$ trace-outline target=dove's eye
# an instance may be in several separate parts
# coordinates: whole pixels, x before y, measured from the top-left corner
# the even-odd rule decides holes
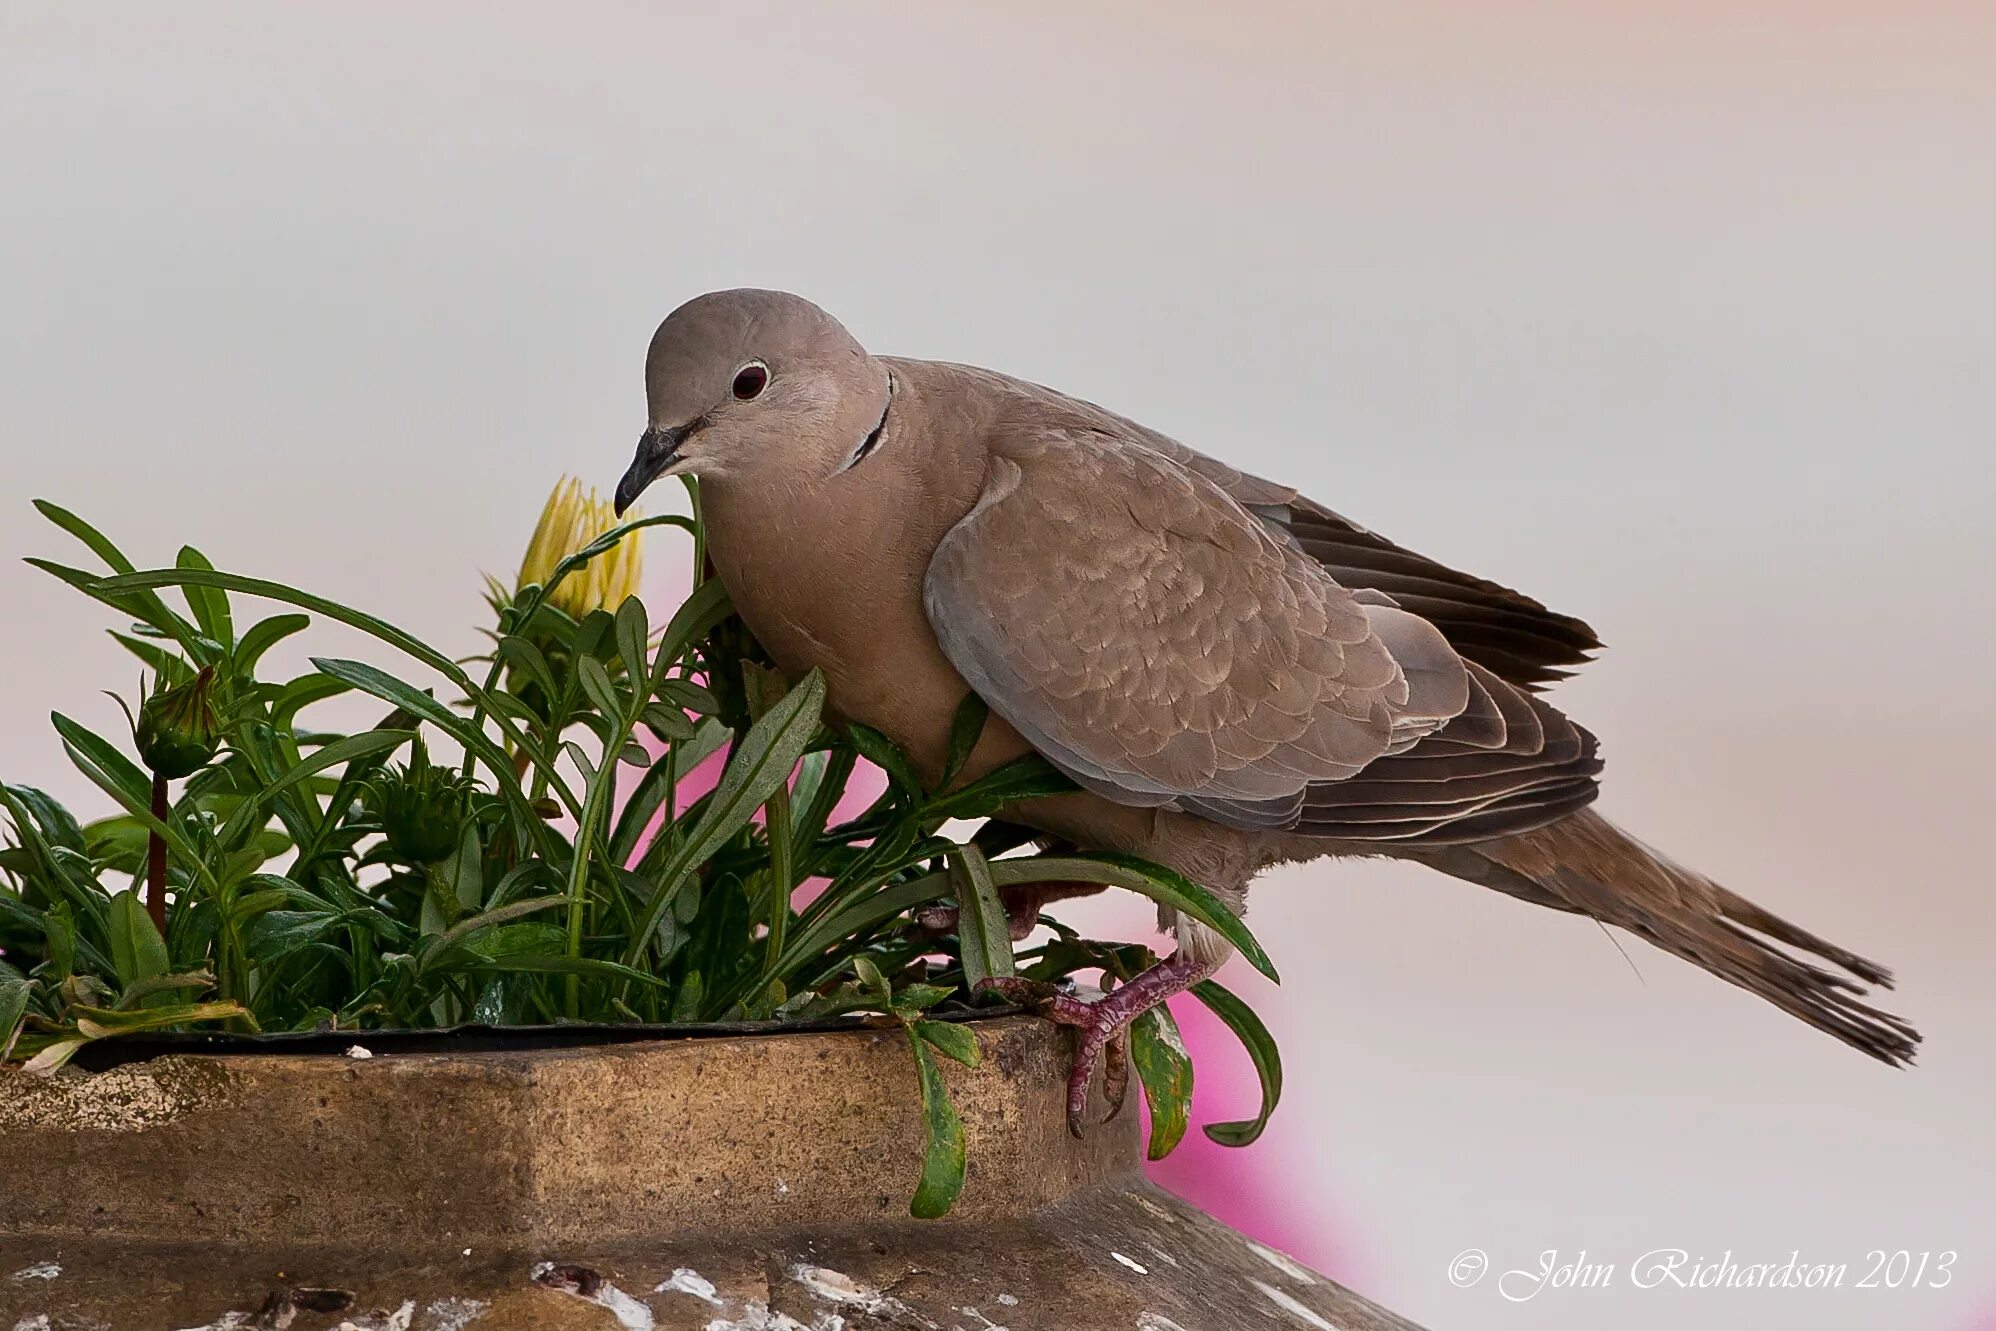
[[[736,399],[746,401],[756,398],[764,390],[769,380],[769,372],[766,366],[758,361],[752,361],[743,365],[736,373],[731,386],[732,394]]]

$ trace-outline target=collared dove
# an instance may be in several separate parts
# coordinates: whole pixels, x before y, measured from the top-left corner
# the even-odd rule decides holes
[[[1535,903],[1617,924],[1889,1064],[1909,1062],[1920,1037],[1906,1022],[1861,1002],[1862,982],[1890,986],[1887,970],[1794,926],[1640,844],[1591,809],[1601,768],[1594,739],[1539,694],[1600,646],[1590,628],[1523,595],[1410,552],[1283,486],[1245,474],[1121,416],[1040,386],[965,365],[872,356],[819,307],[791,294],[740,289],[703,295],[672,312],[651,341],[646,371],[650,423],[616,492],[620,511],[661,475],[697,475],[712,565],[747,625],[784,671],[823,670],[831,710],[889,735],[931,782],[941,777],[952,717],[969,689],[992,713],[961,780],[1034,749],[1074,780],[1082,793],[1019,802],[1001,816],[1080,848],[1133,854],[1173,868],[1241,908],[1249,882],[1268,866],[1335,855],[1404,857]],[[1095,1066],[1142,1011],[1212,974],[1229,949],[1212,930],[1167,913],[1176,953],[1095,1003],[1038,994],[1047,1015],[1082,1028],[1068,1108],[1078,1131]],[[1783,947],[1810,954],[1848,974],[1798,959]]]

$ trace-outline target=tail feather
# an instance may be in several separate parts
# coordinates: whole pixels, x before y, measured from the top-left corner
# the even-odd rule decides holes
[[[1891,988],[1890,971],[1793,924],[1654,852],[1589,809],[1546,827],[1421,857],[1445,871],[1544,904],[1583,913],[1636,934],[1651,943],[1765,999],[1786,1012],[1885,1063],[1899,1067],[1911,1063],[1921,1038],[1911,1024],[1862,1000],[1868,984]],[[1789,947],[1828,963],[1834,970],[1791,955]]]

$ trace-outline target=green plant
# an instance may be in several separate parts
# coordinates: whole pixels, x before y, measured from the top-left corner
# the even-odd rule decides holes
[[[1088,941],[1057,925],[1052,942],[1014,954],[999,891],[1009,884],[1085,880],[1137,890],[1210,925],[1267,971],[1255,940],[1213,895],[1165,869],[1114,856],[1020,854],[1019,830],[988,821],[965,843],[941,835],[947,821],[986,819],[1008,800],[1072,789],[1037,757],[955,784],[986,717],[973,696],[957,716],[947,779],[930,791],[883,735],[823,724],[824,682],[815,672],[792,684],[764,664],[717,581],[702,580],[662,628],[634,595],[634,554],[578,580],[643,527],[678,526],[699,542],[698,521],[668,514],[606,530],[556,506],[581,502],[570,489],[551,500],[520,587],[493,587],[493,651],[468,668],[399,627],[301,589],[215,569],[190,546],[172,567],[141,571],[95,527],[47,502],[39,511],[94,552],[108,573],[30,560],[130,621],[113,634],[159,681],[133,725],[139,758],[73,718],[52,717],[69,758],[117,807],[85,825],[33,786],[0,786],[12,838],[0,855],[0,1058],[50,1073],[94,1040],[205,1023],[240,1032],[613,1022],[876,1020],[908,1031],[931,1140],[913,1210],[941,1215],[963,1184],[963,1139],[933,1053],[975,1066],[976,1034],[949,1019],[969,1013],[979,979],[1016,973],[1047,981],[1099,969],[1114,982],[1149,960],[1143,948]],[[1131,1058],[1153,1107],[1155,1156],[1183,1135],[1192,1074],[1167,1013],[1138,1024]],[[265,678],[266,653],[319,617],[369,634],[395,666],[322,656],[292,679]],[[1265,1078],[1262,1118],[1208,1129],[1219,1140],[1252,1141],[1280,1089],[1272,1040],[1243,1005],[1210,983],[1198,991],[1246,1040]],[[344,733],[307,723],[339,696],[370,698],[380,709],[372,726]],[[862,759],[887,772],[887,790],[853,818],[836,816]],[[683,795],[695,767],[724,752],[718,782],[694,799]],[[926,929],[915,913],[937,901],[957,906],[955,932]],[[255,622],[237,616],[257,601],[281,607]],[[556,596],[574,578],[593,594]]]

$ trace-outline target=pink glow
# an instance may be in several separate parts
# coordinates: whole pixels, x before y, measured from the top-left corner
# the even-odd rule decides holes
[[[1260,1102],[1259,1080],[1247,1053],[1228,1027],[1195,998],[1182,994],[1170,1004],[1196,1068],[1191,1124],[1183,1141],[1167,1159],[1146,1164],[1146,1173],[1155,1182],[1253,1238],[1343,1280],[1363,1280],[1361,1245],[1352,1237],[1357,1227],[1324,1218],[1336,1214],[1328,1198],[1299,1198],[1296,1183],[1299,1174],[1314,1173],[1288,1149],[1283,1111],[1279,1109],[1267,1134],[1248,1148],[1223,1147],[1204,1136],[1203,1125],[1253,1117]]]

